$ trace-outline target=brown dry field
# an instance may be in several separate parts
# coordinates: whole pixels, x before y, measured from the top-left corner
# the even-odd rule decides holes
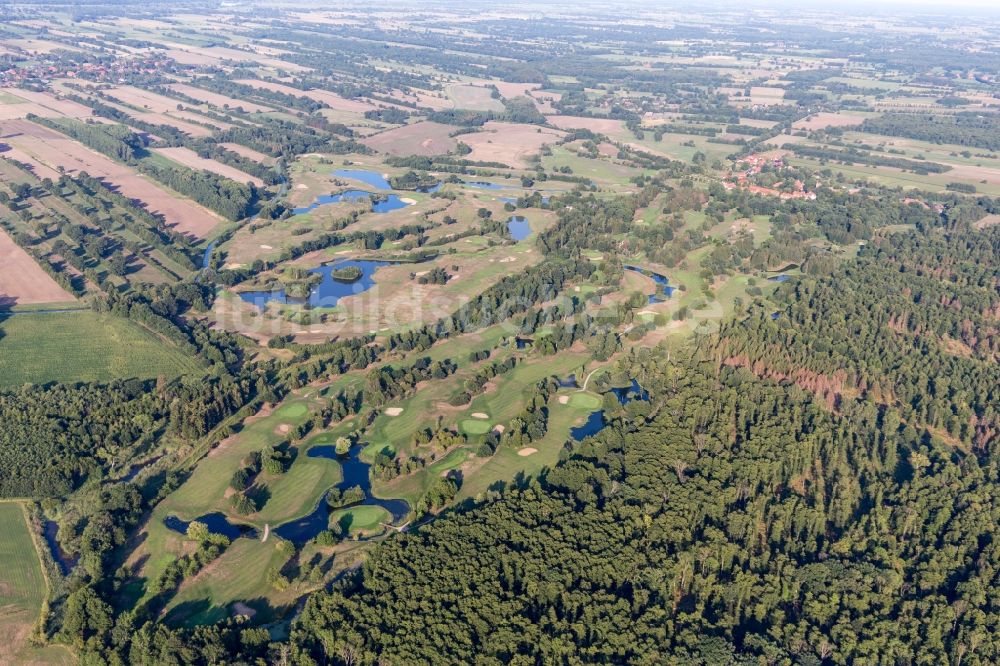
[[[232,143],[221,143],[220,145],[230,151],[238,154],[249,159],[251,159],[266,165],[272,165],[276,162],[276,158],[259,152],[240,144]]]
[[[151,92],[139,89],[132,86],[117,86],[104,91],[109,95],[125,103],[142,108],[154,113],[167,113],[175,111],[178,104],[178,100]]]
[[[21,150],[31,158],[29,164],[43,165],[53,169],[61,166],[71,175],[83,170],[93,176],[103,178],[115,186],[125,196],[142,202],[151,213],[162,215],[168,225],[183,233],[187,233],[203,238],[221,221],[221,217],[190,200],[171,194],[126,166],[117,163],[58,133],[24,120],[0,122],[0,134],[5,142]]]
[[[265,112],[273,111],[273,108],[265,106],[252,102],[232,98],[210,91],[186,84],[179,83],[168,86],[177,92],[217,107],[222,108],[227,105],[233,109],[241,108],[248,113]]]
[[[247,63],[252,63],[275,69],[282,69],[292,72],[304,72],[311,71],[309,68],[285,61],[251,52],[217,46],[211,47],[198,47],[164,41],[159,41],[167,50],[167,55],[183,64],[202,65],[218,64],[225,60]]]
[[[50,93],[44,92],[37,92],[19,89],[13,90],[4,88],[4,92],[25,100],[25,103],[13,104],[0,104],[0,120],[6,120],[24,118],[30,112],[41,117],[54,118],[67,116],[74,118],[89,118],[92,114],[91,109],[75,102],[63,99],[59,99]]]
[[[241,84],[272,91],[300,97],[304,97],[315,101],[327,103],[332,108],[339,111],[345,111],[353,113],[360,113],[377,108],[373,104],[366,102],[346,99],[332,92],[320,89],[302,90],[293,87],[271,82],[248,79],[242,79],[234,82]]]
[[[530,92],[537,89],[541,86],[536,83],[516,83],[496,81],[492,83],[497,87],[503,97],[508,99],[519,96],[530,96]]]
[[[233,180],[240,183],[252,182],[257,186],[263,186],[263,180],[228,165],[209,159],[203,158],[193,151],[185,147],[154,148],[155,152],[186,166],[196,170],[206,170],[216,174]]]
[[[57,50],[64,50],[78,52],[83,52],[82,49],[57,42],[39,39],[6,39],[4,44],[8,47],[20,49],[32,54],[49,54]]]
[[[388,130],[364,139],[362,143],[372,149],[397,156],[419,155],[424,156],[444,154],[454,149],[458,142],[448,135],[457,128],[429,121],[424,121],[410,125]],[[467,139],[473,135],[463,135],[462,139],[468,143]]]
[[[806,119],[795,122],[791,127],[796,130],[801,129],[810,131],[832,127],[842,127],[856,125],[860,124],[865,120],[865,116],[845,113],[820,112],[811,116]]]
[[[538,154],[543,144],[552,144],[565,134],[561,131],[544,128],[533,125],[489,121],[483,127],[483,131],[475,133],[462,135],[461,140],[472,148],[472,152],[465,158],[474,161],[487,161],[500,162],[515,167],[530,166],[526,158]]]
[[[620,120],[582,117],[563,115],[551,115],[546,117],[550,124],[561,129],[587,129],[594,132],[616,136],[622,133],[624,126],[624,122]]]
[[[405,93],[399,90],[393,90],[390,96],[395,99],[415,103],[419,105],[437,111],[455,108],[453,104],[442,91],[430,91],[413,88],[409,93]]]
[[[778,105],[783,103],[785,91],[781,88],[768,87],[762,86],[755,86],[751,88],[750,100],[752,104],[759,105]]]
[[[981,219],[974,224],[974,227],[978,229],[984,229],[993,226],[1000,225],[1000,214],[991,214]]]
[[[0,306],[65,302],[75,301],[75,297],[60,286],[21,248],[13,240],[5,231],[0,230]]]

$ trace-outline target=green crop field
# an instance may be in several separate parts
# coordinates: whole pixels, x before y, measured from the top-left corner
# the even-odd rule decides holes
[[[25,663],[71,663],[70,656],[64,648],[55,646],[41,649],[32,649],[27,646],[27,640],[38,619],[47,588],[34,542],[28,528],[24,511],[18,502],[0,503],[0,579],[0,635],[4,639],[0,645],[0,663],[8,664]]]
[[[0,320],[0,387],[16,387],[28,383],[109,381],[116,378],[151,378],[162,374],[169,377],[196,370],[198,366],[194,360],[133,322],[108,315],[83,310],[74,312],[17,314]]]

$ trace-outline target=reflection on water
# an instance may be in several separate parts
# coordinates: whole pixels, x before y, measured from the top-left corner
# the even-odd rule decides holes
[[[360,487],[364,494],[365,500],[345,507],[338,507],[337,511],[354,506],[378,506],[389,512],[393,523],[398,523],[405,519],[410,510],[409,504],[403,499],[384,499],[373,496],[371,491],[370,464],[361,460],[360,455],[364,447],[359,444],[353,446],[348,454],[344,456],[337,455],[335,445],[319,444],[308,449],[307,456],[314,458],[325,458],[337,461],[341,467],[343,480],[334,487],[342,491],[355,486]],[[330,511],[324,494],[316,508],[308,515],[300,519],[283,524],[274,530],[277,535],[294,543],[299,544],[305,543],[329,528],[329,519]]]
[[[262,309],[270,302],[301,304],[308,303],[312,308],[325,307],[334,307],[341,298],[363,293],[376,284],[373,276],[378,269],[393,262],[366,260],[343,260],[308,271],[322,276],[322,280],[310,291],[308,298],[287,297],[284,289],[249,291],[239,292],[240,299]],[[356,267],[361,269],[362,277],[354,282],[346,282],[334,279],[331,274],[337,270],[348,267]]]

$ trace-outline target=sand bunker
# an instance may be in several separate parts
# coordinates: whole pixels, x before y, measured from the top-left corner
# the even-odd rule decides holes
[[[482,419],[486,419],[488,418],[488,414],[480,412],[476,412],[476,413],[471,414],[472,418]]]
[[[500,263],[508,263],[516,261],[516,258],[512,256],[508,256],[500,260]]]
[[[389,416],[398,416],[403,412],[403,408],[399,407],[389,407],[384,410],[385,414]]]
[[[519,450],[518,453],[519,456],[526,457],[537,453],[537,449],[529,447],[526,447]]]
[[[563,396],[559,396],[558,400],[560,404],[568,404],[570,397],[571,396],[564,395]]]
[[[282,434],[287,434],[290,430],[290,425],[288,424],[283,424],[285,423],[278,425],[278,432]]]
[[[402,203],[409,205],[412,205],[417,203],[418,202],[414,199],[406,197],[399,198]]]
[[[494,426],[493,431],[499,434],[501,434],[505,431],[505,427],[501,424],[498,424]]]

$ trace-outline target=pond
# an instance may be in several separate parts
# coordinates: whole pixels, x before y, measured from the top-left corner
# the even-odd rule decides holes
[[[308,298],[297,298],[287,296],[284,289],[249,291],[238,292],[243,301],[253,304],[259,309],[263,309],[270,302],[301,304],[307,303],[313,308],[336,306],[341,298],[363,293],[376,284],[373,276],[378,269],[393,262],[366,260],[342,260],[313,269],[308,272],[323,276],[322,280],[312,288]],[[358,267],[362,272],[360,279],[349,283],[332,278],[332,272],[348,267]]]
[[[391,185],[383,175],[375,171],[359,169],[338,169],[333,172],[333,175],[340,178],[350,179],[362,182],[377,189],[387,191],[392,189]]]
[[[505,203],[509,203],[515,206],[518,202],[518,197],[497,197],[498,201]],[[546,206],[549,203],[550,197],[548,196],[541,196],[541,203]]]
[[[773,276],[768,278],[768,281],[783,283],[791,279],[791,276],[784,274],[780,275]]]
[[[362,190],[349,190],[336,194],[319,196],[316,201],[308,206],[294,208],[292,212],[296,215],[307,213],[323,205],[344,202],[356,202],[372,198],[372,193]],[[379,195],[379,201],[371,201],[371,211],[377,213],[385,213],[404,208],[409,204],[401,200],[397,194]]]
[[[359,444],[354,445],[346,456],[341,456],[336,453],[335,445],[319,444],[307,449],[306,456],[314,458],[325,458],[337,461],[341,466],[343,480],[334,487],[342,491],[358,485],[364,493],[365,499],[361,502],[343,507],[337,507],[337,511],[354,506],[377,506],[383,508],[391,515],[393,523],[398,523],[405,519],[410,510],[409,504],[403,499],[383,499],[371,495],[370,464],[361,460],[360,455],[364,447]],[[329,516],[331,512],[324,493],[317,506],[310,514],[300,519],[283,524],[274,530],[275,534],[298,545],[308,541],[329,528]]]
[[[669,286],[669,281],[667,277],[663,275],[641,267],[632,265],[623,265],[624,269],[641,274],[652,279],[659,288],[648,296],[648,304],[664,302],[666,298],[670,297],[676,288]]]
[[[531,229],[527,219],[522,216],[512,216],[508,222],[508,230],[515,241],[520,241],[526,239],[531,233]]]
[[[60,568],[61,572],[66,576],[76,565],[78,560],[78,556],[69,556],[60,546],[57,539],[58,525],[55,521],[48,520],[44,522],[43,537],[47,545],[54,560]]]
[[[164,521],[164,525],[170,529],[185,535],[190,522],[199,522],[205,524],[210,533],[225,536],[231,540],[244,536],[252,536],[256,530],[250,526],[233,524],[228,519],[222,512],[214,512],[197,518],[193,521],[186,522],[175,516],[168,516]]]
[[[575,441],[580,441],[587,437],[595,434],[605,427],[606,423],[603,408],[591,413],[585,423],[580,426],[571,428],[570,435]],[[637,380],[633,378],[630,386],[613,388],[608,391],[615,395],[620,404],[624,405],[633,400],[649,401],[649,392],[640,386]]]
[[[558,379],[558,384],[560,388],[578,388],[579,386],[576,375],[571,373],[567,377]]]
[[[463,184],[470,187],[478,189],[495,190],[507,189],[514,186],[503,185],[485,181],[474,181],[462,180]]]

